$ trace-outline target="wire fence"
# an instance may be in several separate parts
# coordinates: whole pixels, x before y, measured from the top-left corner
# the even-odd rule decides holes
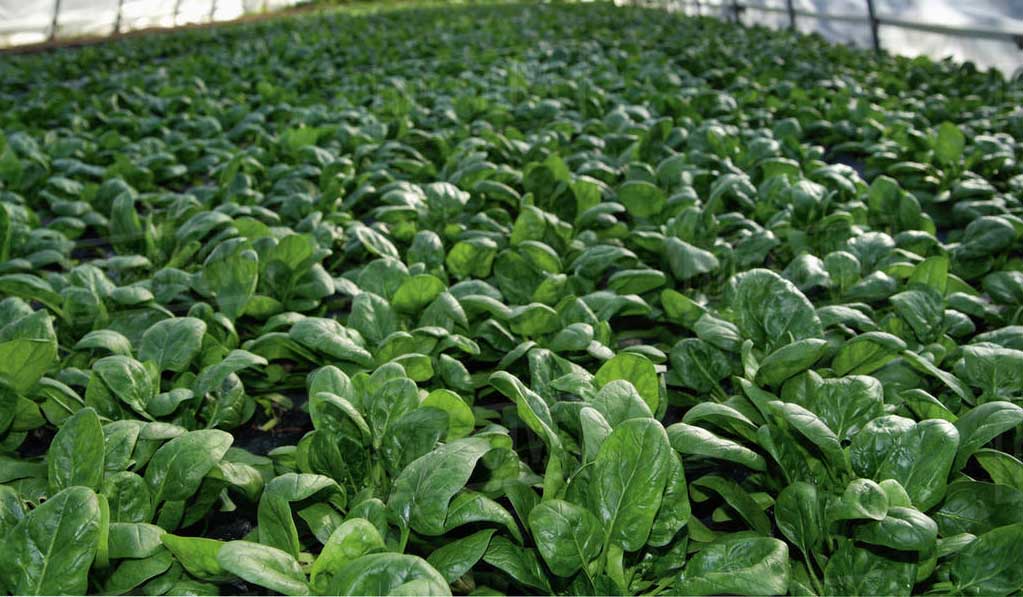
[[[748,25],[761,24],[775,24],[795,30],[822,32],[814,23],[833,23],[862,27],[864,35],[853,34],[842,40],[868,46],[879,52],[883,50],[910,55],[926,54],[939,59],[949,55],[961,60],[973,60],[981,66],[999,68],[1007,74],[1019,73],[1023,63],[1023,25],[1012,26],[1019,21],[1006,17],[1004,27],[954,25],[916,20],[882,12],[877,0],[848,0],[842,3],[846,10],[859,3],[861,12],[831,12],[797,7],[795,0],[784,0],[784,6],[738,0],[631,0],[631,4],[680,10],[692,15],[713,16]],[[962,41],[952,43],[914,44],[905,33],[957,38]],[[888,29],[906,32],[901,36],[886,35]],[[830,3],[817,1],[818,7]],[[773,20],[764,16],[774,16]]]

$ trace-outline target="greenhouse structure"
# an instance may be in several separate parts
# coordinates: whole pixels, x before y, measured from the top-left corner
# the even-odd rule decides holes
[[[1023,590],[1023,2],[997,0],[0,0],[0,595],[1020,595]]]

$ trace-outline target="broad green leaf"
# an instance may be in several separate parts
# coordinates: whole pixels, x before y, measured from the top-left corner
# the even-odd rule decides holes
[[[38,311],[31,315],[0,329],[0,380],[5,381],[17,394],[25,394],[50,369],[57,357],[57,338],[53,327],[52,318],[44,311]]]
[[[56,494],[26,515],[5,537],[5,547],[0,552],[0,578],[7,590],[14,594],[33,595],[86,594],[89,570],[97,551],[101,513],[96,493],[85,487],[70,487]]]
[[[858,541],[904,551],[914,551],[926,553],[935,547],[938,529],[936,523],[926,515],[912,508],[900,507],[890,507],[882,520],[867,522],[856,527],[854,535]]]
[[[309,591],[304,572],[297,561],[289,554],[276,548],[245,541],[231,541],[224,544],[217,554],[217,561],[222,568],[250,583],[287,595],[306,595]]]
[[[305,500],[317,494],[339,491],[339,487],[333,480],[322,475],[286,473],[276,477],[267,483],[260,499],[257,513],[259,542],[286,552],[297,558],[300,550],[299,536],[291,510],[291,503]]]
[[[599,555],[602,547],[604,533],[597,518],[586,509],[562,500],[548,500],[533,508],[529,515],[529,525],[538,549],[551,571],[560,576],[570,576]]]
[[[766,351],[772,351],[795,340],[823,337],[821,323],[811,303],[794,285],[769,270],[754,269],[735,276],[732,282],[731,305],[737,316],[736,322],[745,338],[752,339],[756,346]]]
[[[950,571],[957,590],[964,594],[1011,594],[1023,588],[1023,569],[1018,565],[1018,548],[1023,538],[1023,524],[1014,524],[997,528],[981,535],[962,550],[953,560]]]
[[[615,380],[625,380],[632,384],[649,407],[651,412],[656,412],[660,401],[659,390],[659,380],[653,364],[646,358],[637,354],[623,352],[605,362],[595,374],[595,379],[599,387]]]
[[[65,421],[51,442],[47,455],[47,462],[49,474],[50,490],[54,494],[64,489],[74,486],[84,486],[98,491],[103,480],[105,451],[104,436],[99,417],[93,409],[85,408],[80,410]]]
[[[774,538],[727,535],[704,547],[693,556],[675,582],[673,592],[685,595],[715,595],[722,594],[745,595],[784,594],[789,587],[790,565],[787,544]]]
[[[144,361],[155,361],[161,370],[177,372],[184,371],[199,352],[202,346],[202,340],[207,328],[204,321],[191,317],[167,319],[148,328],[142,337],[142,342],[139,348],[139,358]]]
[[[445,441],[453,441],[465,437],[471,433],[475,425],[475,420],[471,408],[455,393],[449,390],[439,389],[432,392],[421,402],[421,406],[440,409],[448,414],[448,430]]]
[[[548,594],[552,591],[549,580],[535,550],[528,548],[524,548],[501,536],[492,538],[486,553],[483,557],[483,561],[504,572],[515,581],[528,588]]]
[[[233,438],[230,434],[217,430],[201,430],[186,433],[169,441],[156,450],[146,467],[145,480],[151,492],[154,506],[164,500],[170,501],[187,499],[195,493],[206,474],[219,462],[233,442]]]
[[[933,419],[918,423],[899,437],[880,465],[874,478],[878,480],[895,479],[904,487],[918,509],[925,512],[941,501],[945,491],[960,437],[955,427],[946,421]]]
[[[449,502],[466,484],[480,458],[494,448],[488,437],[470,437],[446,444],[411,462],[394,481],[388,507],[398,518],[408,523],[410,527],[420,533],[428,535],[440,535],[445,532],[444,523],[446,519]]]
[[[676,423],[666,429],[672,448],[684,455],[702,456],[724,460],[740,464],[753,470],[766,471],[767,465],[763,456],[737,442],[717,436],[712,432],[700,427],[683,423]]]
[[[963,154],[965,143],[965,137],[956,125],[950,122],[943,122],[938,128],[934,148],[935,155],[940,163],[950,165],[958,163]]]
[[[454,540],[431,552],[427,559],[428,563],[442,575],[448,583],[454,583],[473,567],[486,553],[496,529],[484,529],[462,538]]]
[[[589,505],[602,524],[606,543],[615,543],[627,551],[637,551],[646,542],[662,497],[670,469],[671,450],[666,433],[659,423],[651,419],[633,419],[618,425],[602,444],[593,464],[589,490]]]
[[[202,580],[220,582],[231,579],[232,575],[223,568],[217,558],[219,551],[225,542],[209,538],[180,536],[167,533],[162,536],[163,545],[171,552],[188,573]]]
[[[824,571],[824,593],[831,595],[912,595],[915,580],[916,564],[895,559],[890,559],[864,548],[856,547],[851,540],[843,540],[838,548],[828,561]]]
[[[337,570],[349,562],[367,554],[385,550],[386,546],[376,527],[364,518],[353,518],[344,522],[332,533],[310,569],[310,584],[316,592],[324,594],[332,583]]]
[[[402,595],[412,594],[450,595],[451,591],[445,578],[424,560],[416,556],[393,553],[367,554],[350,561],[336,570],[326,593],[330,595]]]

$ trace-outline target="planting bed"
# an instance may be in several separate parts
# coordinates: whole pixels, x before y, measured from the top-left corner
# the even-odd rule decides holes
[[[335,13],[144,37],[58,52],[0,57],[0,588],[15,594],[777,594],[1018,594],[1023,586],[1023,111],[1023,86],[960,64],[877,56],[807,37],[600,3],[389,9],[373,16]]]

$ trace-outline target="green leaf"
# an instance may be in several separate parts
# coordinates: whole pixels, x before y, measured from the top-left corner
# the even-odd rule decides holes
[[[838,437],[820,418],[810,411],[796,404],[777,401],[772,401],[767,404],[774,413],[780,416],[793,429],[814,444],[837,471],[847,471],[850,467],[849,462]]]
[[[451,541],[431,552],[427,559],[428,563],[442,575],[448,583],[454,583],[472,568],[486,553],[496,529],[485,529],[462,538]]]
[[[850,520],[857,520],[862,519],[880,521],[886,516],[890,505],[888,495],[882,486],[869,479],[854,479],[846,487],[842,495],[829,506],[827,514],[829,521]]]
[[[304,573],[298,562],[289,554],[276,548],[245,541],[231,541],[224,544],[217,554],[217,561],[223,569],[253,584],[287,595],[307,595],[309,590]]]
[[[968,384],[983,389],[983,394],[978,401],[984,402],[999,400],[1009,400],[1023,392],[1023,351],[1011,349],[986,344],[961,347],[963,358],[956,366],[955,373]]]
[[[501,536],[492,539],[485,555],[483,561],[506,573],[513,579],[522,585],[542,592],[546,594],[551,593],[552,589],[543,567],[534,549],[524,548]]]
[[[293,518],[290,504],[310,498],[317,494],[339,491],[339,486],[331,479],[323,475],[286,473],[276,477],[267,483],[260,500],[257,512],[259,542],[286,552],[297,558],[301,549],[297,528]]]
[[[448,431],[445,439],[450,442],[468,436],[475,427],[475,419],[471,408],[455,393],[449,390],[439,389],[432,392],[422,401],[421,406],[436,408],[441,410],[448,414]]]
[[[913,508],[897,507],[889,507],[886,517],[878,521],[867,522],[856,527],[854,535],[858,541],[904,551],[930,552],[935,546],[938,529],[937,524],[929,517]]]
[[[940,335],[944,321],[944,301],[942,296],[938,291],[928,287],[903,291],[890,297],[890,301],[901,318],[909,324],[917,338],[920,342],[927,343],[934,341]]]
[[[775,350],[761,361],[756,376],[756,382],[761,385],[776,386],[790,377],[807,369],[822,357],[828,345],[824,340],[811,338],[797,341]]]
[[[958,431],[960,441],[953,466],[953,470],[960,470],[974,453],[993,439],[1023,423],[1023,408],[1011,403],[1002,401],[997,401],[983,404],[969,410],[955,421],[955,426]]]
[[[943,122],[938,128],[934,148],[935,155],[941,164],[955,164],[959,162],[963,154],[965,143],[965,138],[963,134],[955,124],[948,122]]]
[[[58,345],[51,318],[45,311],[38,311],[0,329],[0,381],[6,382],[17,394],[25,394],[50,368],[56,362]]]
[[[683,386],[704,394],[720,386],[719,382],[729,376],[732,371],[732,363],[724,352],[704,341],[696,338],[686,338],[675,344],[670,353],[671,371]]]
[[[130,340],[123,335],[115,331],[107,329],[91,331],[81,338],[74,346],[74,350],[87,350],[104,349],[113,354],[128,356],[132,356],[132,346]]]
[[[47,454],[50,488],[52,494],[72,486],[83,486],[98,491],[103,480],[105,454],[104,435],[99,417],[93,409],[86,408],[80,410],[66,420],[52,440]]]
[[[120,595],[129,593],[147,581],[167,571],[173,564],[173,556],[166,550],[161,547],[156,554],[142,559],[131,559],[123,561],[105,581],[102,585],[101,592],[107,595]]]
[[[167,319],[151,326],[142,336],[142,340],[139,350],[139,358],[144,361],[154,361],[164,371],[180,372],[186,370],[193,359],[198,355],[202,345],[202,340],[207,328],[206,323],[199,319],[191,317]]]
[[[727,504],[739,514],[756,533],[769,536],[771,526],[770,521],[762,509],[746,490],[733,481],[722,476],[712,474],[703,476],[693,481],[690,485],[705,490],[710,490],[721,496]]]
[[[431,274],[418,274],[407,279],[399,286],[393,297],[392,302],[394,309],[406,313],[416,313],[420,311],[432,302],[445,291],[445,285],[441,280]]]
[[[995,483],[1008,486],[1023,491],[1023,462],[1012,456],[1000,451],[989,449],[980,449],[972,455]]]
[[[115,396],[144,418],[152,419],[146,409],[147,405],[157,393],[158,382],[153,377],[153,373],[141,363],[129,357],[118,355],[101,358],[93,364],[93,370],[109,390]]]
[[[1023,522],[1023,491],[1007,486],[963,479],[950,484],[942,502],[933,514],[942,537],[966,532],[978,535],[1001,526]]]
[[[824,500],[814,485],[799,481],[788,486],[779,493],[774,506],[774,512],[776,523],[781,533],[800,549],[806,562],[812,562],[815,554],[826,536],[826,527],[824,515]]]
[[[795,396],[794,400],[820,417],[841,440],[849,440],[866,425],[884,413],[884,396],[882,384],[875,378],[868,376],[853,375],[835,379],[814,380],[812,386],[804,397]]]
[[[712,432],[700,427],[683,423],[677,423],[668,427],[666,431],[672,447],[681,454],[708,457],[737,463],[757,471],[767,471],[767,465],[763,456],[737,442],[717,436]]]
[[[97,495],[86,487],[70,487],[54,495],[25,516],[5,537],[5,547],[0,552],[0,579],[11,594],[32,595],[86,594],[89,570],[97,551],[101,515]]]
[[[290,328],[289,336],[298,343],[309,348],[338,359],[349,361],[368,368],[375,366],[373,356],[362,346],[361,337],[353,335],[336,321],[331,319],[307,317],[297,322]]]
[[[201,430],[190,432],[170,440],[159,448],[153,455],[146,469],[145,480],[151,492],[154,506],[163,501],[186,500],[195,493],[206,474],[219,462],[233,442],[233,437],[228,433],[217,430]]]
[[[844,540],[830,558],[824,570],[824,593],[830,595],[911,595],[914,587],[916,566],[912,563],[884,557],[866,549],[855,547],[852,541]]]
[[[108,542],[109,550],[108,554],[111,559],[128,559],[147,558],[157,554],[163,545],[162,539],[166,532],[161,528],[155,525],[143,523],[134,523],[112,522],[109,525]]]
[[[221,244],[212,252],[203,265],[203,276],[222,312],[231,320],[237,320],[244,312],[256,289],[259,272],[259,258],[257,252],[246,248],[241,239],[236,239]]]
[[[337,570],[347,563],[367,554],[385,550],[387,546],[374,525],[364,518],[352,518],[344,522],[332,533],[310,569],[310,584],[316,593],[325,594],[332,583]]]
[[[604,441],[594,461],[589,491],[589,505],[604,527],[605,543],[616,543],[627,551],[636,551],[646,543],[658,509],[670,470],[671,449],[666,433],[659,423],[651,419],[633,419],[621,423]]]
[[[629,382],[634,386],[648,406],[651,412],[656,412],[660,401],[659,388],[659,380],[653,364],[649,359],[637,354],[622,352],[607,361],[596,371],[595,377],[598,387],[603,386],[614,380],[624,380]]]
[[[175,557],[177,562],[181,564],[188,573],[199,579],[208,581],[219,582],[230,580],[233,576],[222,567],[217,558],[221,548],[225,545],[225,542],[209,538],[177,536],[168,533],[161,536],[163,544]]]
[[[220,387],[229,376],[244,369],[260,366],[267,366],[267,359],[244,350],[236,349],[229,353],[216,364],[204,368],[195,381],[193,389],[197,396],[204,396],[209,392]]]
[[[1023,538],[1023,522],[997,528],[983,534],[960,551],[951,563],[950,574],[958,591],[963,594],[1007,595],[1017,592],[1023,587],[1023,569],[1018,564],[1019,547]]]
[[[589,400],[589,404],[600,413],[607,423],[614,427],[632,418],[653,418],[653,413],[631,383],[624,380],[614,380],[603,386],[598,393]]]
[[[875,476],[875,480],[894,479],[904,487],[918,509],[925,512],[940,502],[945,492],[948,478],[959,443],[959,432],[947,421],[933,419],[920,422],[900,436],[881,463]]]
[[[666,201],[664,193],[654,185],[645,181],[628,181],[617,189],[618,199],[632,216],[640,218],[648,218],[658,214],[664,208]]]
[[[769,270],[754,269],[735,276],[732,282],[731,305],[737,316],[736,322],[745,338],[752,339],[756,346],[770,352],[793,341],[823,336],[820,320],[809,300],[791,283]]]
[[[719,269],[720,263],[714,254],[674,237],[670,237],[665,240],[665,247],[664,251],[667,257],[669,266],[674,277],[681,281],[686,281],[701,275],[710,273]]]
[[[442,575],[424,560],[416,556],[393,553],[378,553],[365,555],[350,561],[336,570],[333,579],[326,593],[330,595],[402,595],[417,594],[442,596],[451,594],[450,588]]]
[[[717,595],[722,594],[745,595],[784,594],[789,588],[790,567],[787,544],[774,538],[733,535],[723,537],[705,546],[692,557],[674,584],[673,592],[683,595]]]
[[[470,437],[446,444],[417,459],[407,466],[394,481],[388,507],[400,519],[407,522],[412,529],[427,535],[441,535],[446,531],[444,524],[451,498],[465,486],[480,458],[493,449],[490,438],[485,437]]]
[[[598,556],[601,552],[604,534],[599,521],[592,513],[585,509],[563,500],[550,500],[541,503],[532,509],[529,515],[529,525],[538,549],[551,571],[560,576],[569,577]]]

